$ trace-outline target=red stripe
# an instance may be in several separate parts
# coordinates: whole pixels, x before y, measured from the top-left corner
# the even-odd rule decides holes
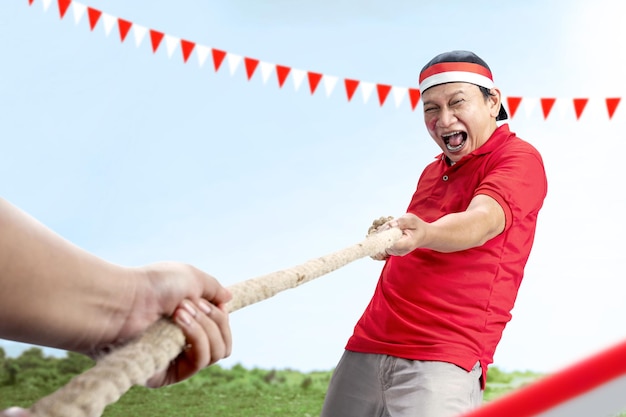
[[[425,70],[420,74],[419,83],[420,83],[425,79],[433,75],[445,72],[459,71],[460,72],[469,72],[482,75],[492,80],[493,80],[490,70],[479,64],[463,62],[445,62],[441,63],[435,64]]]
[[[555,374],[546,377],[525,387],[506,395],[500,399],[487,404],[475,411],[463,415],[463,417],[526,417],[533,416],[572,400],[576,397],[599,387],[621,376],[626,374],[626,340],[616,346],[580,362]]]

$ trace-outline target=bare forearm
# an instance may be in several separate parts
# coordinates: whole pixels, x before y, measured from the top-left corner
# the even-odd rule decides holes
[[[448,214],[430,223],[424,221],[414,214],[408,213],[395,220],[389,222],[383,227],[399,227],[403,233],[403,237],[391,248],[387,250],[387,254],[402,256],[418,248],[426,248],[441,252],[451,252],[464,250],[479,246],[483,244],[503,231],[505,226],[505,214],[499,203],[490,197],[483,195],[477,195],[471,202],[466,211]]]
[[[486,215],[480,213],[467,211],[465,212],[449,214],[430,224],[427,228],[426,236],[423,243],[423,247],[435,250],[441,252],[452,252],[464,250],[480,246],[495,235],[487,223]]]
[[[15,340],[73,350],[86,350],[93,340],[112,340],[122,323],[132,302],[134,281],[127,270],[103,261],[71,244],[7,202],[0,199],[0,303],[3,307],[3,318],[0,322],[0,337]],[[120,299],[120,293],[128,299]]]

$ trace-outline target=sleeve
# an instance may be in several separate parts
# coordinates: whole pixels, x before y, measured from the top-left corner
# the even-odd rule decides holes
[[[475,191],[474,195],[483,194],[494,198],[501,206],[505,213],[506,221],[505,230],[509,229],[514,221],[524,218],[531,214],[536,214],[542,206],[547,193],[547,180],[542,159],[538,151],[528,144],[523,148],[508,149],[502,155],[495,155],[483,179]]]

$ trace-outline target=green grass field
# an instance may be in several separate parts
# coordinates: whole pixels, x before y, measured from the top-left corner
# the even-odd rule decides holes
[[[317,417],[320,413],[324,397],[331,375],[331,371],[303,373],[290,370],[247,369],[237,365],[228,369],[215,365],[204,370],[192,378],[176,385],[158,389],[134,387],[122,396],[120,400],[105,409],[103,417],[195,417]],[[10,406],[19,406],[27,408],[44,396],[56,391],[67,383],[71,377],[82,372],[94,363],[78,354],[69,354],[67,358],[56,358],[44,357],[40,349],[34,348],[25,352],[18,358],[6,358],[0,348],[0,410]],[[501,372],[496,366],[489,369],[487,388],[485,392],[485,401],[491,401],[508,392],[536,380],[542,375],[531,372]]]

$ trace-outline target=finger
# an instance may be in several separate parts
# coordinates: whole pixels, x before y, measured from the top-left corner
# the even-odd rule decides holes
[[[183,331],[186,341],[186,348],[175,361],[172,372],[176,382],[190,377],[202,369],[229,355],[231,351],[232,340],[227,313],[216,307],[205,300],[201,300],[197,303],[185,300],[175,314],[174,319]]]
[[[204,313],[195,317],[196,321],[199,326],[199,331],[189,335],[188,340],[190,344],[194,345],[194,336],[206,347],[204,351],[198,354],[203,356],[198,358],[197,366],[205,367],[227,356],[230,352],[231,341],[230,328],[228,324],[227,313],[203,299],[198,302],[197,307]]]
[[[224,344],[224,349],[218,359],[221,359],[228,357],[232,352],[232,334],[229,321],[229,315],[228,311],[224,308],[213,308],[209,314],[209,318],[216,324],[220,334],[222,340]]]
[[[191,376],[201,369],[205,367],[210,363],[211,353],[210,337],[218,337],[213,335],[210,329],[211,323],[205,312],[201,312],[201,307],[188,300],[185,300],[175,314],[174,320],[181,328],[185,337],[186,343],[186,348],[179,356],[176,361],[177,372],[176,373],[179,380],[185,379]]]
[[[213,304],[218,306],[223,305],[230,301],[232,299],[232,295],[228,289],[221,285],[216,278],[194,267],[195,272],[199,276],[202,286],[202,298],[209,300]]]

